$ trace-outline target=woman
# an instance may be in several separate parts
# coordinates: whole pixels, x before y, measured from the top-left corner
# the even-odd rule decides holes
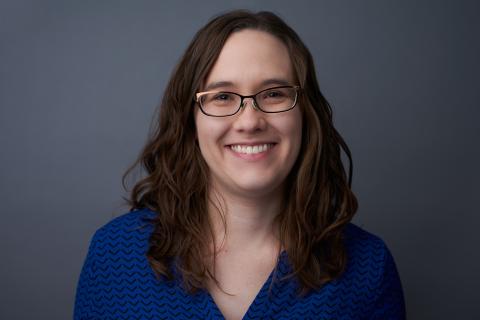
[[[132,211],[110,222],[94,235],[79,281],[75,309],[75,319],[326,319],[401,319],[405,317],[402,289],[392,256],[382,240],[350,223],[358,204],[351,190],[351,163],[348,179],[341,161],[340,148],[351,158],[348,148],[332,124],[331,109],[319,90],[311,55],[296,33],[274,14],[267,12],[234,11],[216,17],[198,32],[173,73],[161,103],[158,124],[137,163],[143,166],[147,175],[133,187],[130,202]]]

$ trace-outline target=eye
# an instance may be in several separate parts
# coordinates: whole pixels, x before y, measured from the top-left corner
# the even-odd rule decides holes
[[[272,89],[274,90],[270,90],[266,91],[263,93],[261,98],[264,99],[275,99],[284,98],[286,95],[284,91],[280,89]]]
[[[279,91],[271,91],[267,93],[268,97],[272,97],[273,98],[281,96],[283,96],[283,93]]]
[[[213,100],[220,101],[228,101],[232,99],[232,94],[227,93],[223,93],[222,92],[218,93],[213,96]]]

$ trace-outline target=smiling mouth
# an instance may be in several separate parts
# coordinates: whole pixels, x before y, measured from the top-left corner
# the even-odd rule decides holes
[[[264,152],[272,148],[275,144],[273,143],[266,143],[268,144],[250,145],[231,145],[229,146],[231,150],[237,153],[246,154],[256,154]]]

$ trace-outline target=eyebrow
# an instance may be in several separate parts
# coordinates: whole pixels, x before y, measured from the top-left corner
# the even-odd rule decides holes
[[[230,81],[216,81],[218,82],[213,82],[207,85],[204,90],[209,91],[215,89],[226,87],[230,87],[234,86],[234,83]],[[286,85],[284,86],[292,85],[290,82],[284,79],[278,78],[272,78],[264,80],[261,84],[261,86],[273,85],[277,85],[281,86]]]

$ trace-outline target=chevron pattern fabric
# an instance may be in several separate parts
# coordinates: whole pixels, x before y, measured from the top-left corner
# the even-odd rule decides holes
[[[202,289],[192,296],[181,289],[179,275],[173,281],[157,280],[145,257],[149,236],[154,227],[142,218],[151,217],[156,213],[146,210],[137,210],[123,215],[113,220],[98,230],[92,238],[87,256],[81,272],[77,288],[74,313],[74,320],[99,319],[225,319],[208,291]],[[350,223],[345,230],[345,241],[349,258],[346,272],[339,278],[302,298],[295,296],[298,283],[294,278],[282,281],[277,280],[292,271],[285,251],[280,255],[276,269],[272,272],[246,313],[243,319],[405,319],[405,306],[401,284],[393,258],[383,241],[379,238]]]

